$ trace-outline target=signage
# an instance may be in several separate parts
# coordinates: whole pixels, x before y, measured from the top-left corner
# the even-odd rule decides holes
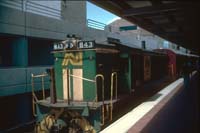
[[[64,66],[66,66],[70,64],[75,66],[76,65],[82,65],[82,60],[83,56],[82,52],[76,52],[74,53],[65,53],[65,54],[62,64]]]
[[[79,41],[77,47],[81,49],[86,48],[94,48],[94,41]]]
[[[94,48],[94,41],[61,41],[63,42],[55,43],[54,44],[54,50],[58,50],[71,49],[81,49]]]
[[[62,43],[55,43],[54,46],[54,50],[60,50],[65,49],[69,49],[74,47],[74,44],[72,42],[64,43],[60,42]]]

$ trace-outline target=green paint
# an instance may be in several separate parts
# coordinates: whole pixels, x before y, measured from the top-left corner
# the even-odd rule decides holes
[[[128,88],[130,92],[131,90],[131,80],[132,82],[131,78],[132,68],[131,61],[131,57],[129,57],[128,62],[128,76],[127,74],[128,78],[127,76],[128,82]]]
[[[83,111],[81,113],[82,116],[89,116],[89,108],[88,107],[84,107]]]
[[[131,74],[132,70],[131,66],[132,68],[131,61],[131,56],[130,58],[129,54],[125,53],[121,53],[123,54],[120,54],[120,56],[122,59],[123,60],[127,60],[127,61],[123,62],[127,64],[124,64],[125,70],[123,70],[121,71],[119,76],[120,84],[120,88],[124,89],[121,91],[125,92],[129,92],[131,89],[131,84],[132,80],[131,77],[132,79]]]
[[[37,117],[36,118],[37,122],[41,122],[42,121],[44,117],[48,115],[51,109],[51,108],[46,107],[38,104],[36,104],[36,111]]]
[[[101,108],[99,108],[93,111],[93,110],[90,111],[90,115],[89,120],[90,122],[98,133],[101,129]]]
[[[119,57],[124,58],[128,58],[129,57],[128,53],[123,53],[119,55],[121,56]]]
[[[95,51],[86,51],[88,52],[84,52],[83,55],[84,60],[83,61],[83,77],[86,78],[91,79],[95,79],[96,73],[96,55]],[[95,83],[91,82],[90,82],[83,80],[83,97],[85,101],[93,101],[95,98],[96,91],[95,90]]]
[[[56,94],[58,99],[63,99],[63,86],[62,71],[63,68],[62,63],[64,55],[64,53],[56,53],[54,54],[55,60],[54,66],[55,70],[55,78],[56,90]]]
[[[68,62],[67,66],[62,66],[63,61],[64,59],[65,53],[55,53],[54,56],[56,59],[54,60],[56,60],[54,65],[55,69],[55,73],[56,85],[57,96],[59,99],[63,99],[63,75],[62,73],[63,69],[70,69],[71,75],[73,71],[73,69],[83,69],[83,77],[89,79],[94,79],[96,75],[96,59],[95,61],[96,56],[95,51],[86,51],[84,52],[83,53],[83,62],[82,66],[78,65],[73,65],[69,63]],[[90,82],[83,80],[83,100],[86,101],[93,101],[95,97],[96,92],[95,91],[95,84],[94,82]],[[72,98],[73,98],[73,78],[71,78],[70,81],[70,86]]]

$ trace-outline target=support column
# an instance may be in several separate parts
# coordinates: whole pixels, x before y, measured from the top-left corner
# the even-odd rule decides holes
[[[15,39],[12,43],[12,64],[13,66],[24,67],[28,66],[28,42],[27,38],[23,37]]]

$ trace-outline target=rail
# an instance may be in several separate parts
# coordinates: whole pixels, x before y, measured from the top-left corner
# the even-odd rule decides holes
[[[50,6],[46,6],[38,3],[37,2],[27,1],[27,4],[24,6],[26,6],[25,10],[28,12],[33,13],[44,16],[50,17],[56,19],[61,19],[61,10],[49,7]]]
[[[22,11],[23,6],[22,8],[23,1],[19,0],[1,0],[0,5],[1,6],[12,8],[17,9]]]
[[[79,76],[73,75],[74,74],[69,74],[69,76],[80,79],[91,82],[95,82],[94,83],[97,81],[90,79]]]
[[[98,89],[97,84],[97,79],[100,78],[101,78],[102,83],[101,81],[102,85],[102,120],[101,125],[104,125],[105,121],[104,107],[104,76],[102,74],[98,74],[95,76],[96,86],[96,93],[95,100],[97,104],[98,100],[98,91],[97,87]]]
[[[32,92],[32,108],[33,116],[37,117],[35,116],[37,116],[35,109],[36,111],[35,106],[35,105],[38,100],[38,99],[35,93],[35,91],[34,87],[35,89],[34,84],[34,78],[41,78],[42,85],[42,89],[43,101],[45,99],[45,95],[44,82],[44,77],[47,77],[49,75],[45,73],[38,75],[31,74],[31,78]]]
[[[91,28],[102,30],[104,30],[106,25],[106,24],[96,21],[89,19],[87,19],[87,26]]]
[[[113,88],[114,84],[114,76],[115,78],[115,98],[117,101],[117,73],[115,72],[114,71],[111,75],[111,90],[110,95],[111,93],[110,98],[110,121],[112,121],[112,117],[113,105],[113,94],[114,86]]]
[[[105,121],[105,116],[104,101],[104,76],[102,74],[98,74],[95,76],[95,80],[93,80],[79,76],[74,75],[72,74],[68,74],[68,76],[81,79],[89,82],[95,83],[96,86],[95,87],[96,91],[94,103],[96,103],[97,104],[99,100],[98,93],[98,86],[97,82],[98,78],[101,78],[102,88],[102,106],[101,110],[102,114],[101,112],[102,118],[101,126],[102,125],[104,125]]]
[[[7,7],[15,9],[26,12],[33,13],[35,14],[49,17],[60,20],[62,18],[61,14],[61,10],[58,4],[57,8],[53,8],[47,5],[41,4],[40,2],[27,0],[1,0],[0,5],[1,6]]]

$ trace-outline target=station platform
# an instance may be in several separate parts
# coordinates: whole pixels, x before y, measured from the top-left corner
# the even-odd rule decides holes
[[[103,130],[102,129],[101,133],[109,133],[113,132],[122,133],[176,133],[200,133],[199,126],[199,99],[200,79],[200,75],[196,71],[191,74],[191,78],[189,88],[184,88],[184,82],[183,78],[178,79],[169,85],[164,88],[152,97],[135,108],[119,119]]]

